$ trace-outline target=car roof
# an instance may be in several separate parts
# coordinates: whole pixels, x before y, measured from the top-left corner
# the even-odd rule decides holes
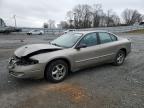
[[[85,34],[97,32],[105,32],[110,33],[108,31],[100,30],[96,30],[94,31],[75,31],[72,33],[80,33],[85,35]]]

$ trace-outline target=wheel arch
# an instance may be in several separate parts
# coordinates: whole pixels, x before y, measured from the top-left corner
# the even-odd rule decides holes
[[[62,60],[66,62],[68,66],[68,72],[72,71],[71,70],[71,65],[70,61],[66,58],[62,57],[58,58],[55,58],[49,61],[48,62],[45,67],[44,72],[44,78],[45,76],[46,69],[50,64],[51,63],[54,61],[58,60]]]
[[[124,48],[119,49],[125,52],[125,56],[127,56],[127,50],[128,49]]]

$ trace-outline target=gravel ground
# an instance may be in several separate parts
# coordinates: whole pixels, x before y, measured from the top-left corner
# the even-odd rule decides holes
[[[14,78],[8,75],[8,72],[6,68],[9,56],[13,55],[13,51],[18,47],[25,44],[38,43],[45,43],[56,37],[37,36],[15,35],[0,35],[0,108],[41,108],[39,107],[46,108],[104,108],[144,108],[144,34],[120,34],[120,36],[130,38],[132,42],[132,52],[127,58],[125,62],[122,66],[116,67],[110,64],[105,64],[100,66],[96,66],[92,68],[79,71],[68,76],[68,78],[64,81],[62,83],[54,84],[47,82],[44,79],[40,80],[24,79],[26,80],[18,79]]]

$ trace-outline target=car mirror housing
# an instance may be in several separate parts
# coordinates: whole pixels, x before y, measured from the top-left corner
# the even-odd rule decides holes
[[[85,44],[80,44],[75,47],[77,49],[86,48],[88,46]]]

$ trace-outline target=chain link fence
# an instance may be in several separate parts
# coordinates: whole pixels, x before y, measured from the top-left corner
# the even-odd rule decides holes
[[[144,29],[144,25],[136,25],[138,26],[134,25],[136,26],[125,26],[111,27],[104,27],[90,28],[80,29],[76,29],[76,31],[89,31],[102,30],[116,33],[129,32],[130,31]],[[43,30],[44,32],[44,34],[53,35],[58,35],[64,32],[66,30],[62,29],[54,29],[40,28],[22,28],[22,32],[25,33],[32,30]]]

